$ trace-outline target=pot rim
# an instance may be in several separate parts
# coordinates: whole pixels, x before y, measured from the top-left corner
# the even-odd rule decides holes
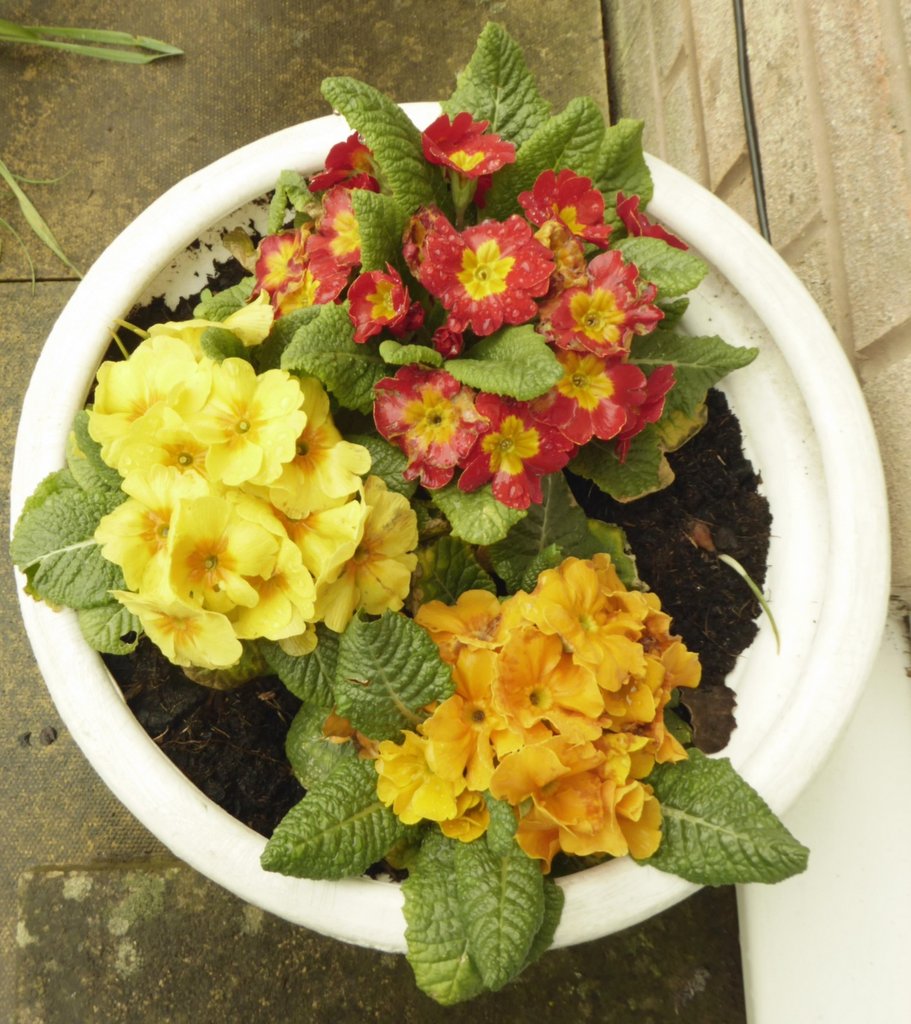
[[[796,423],[813,428],[820,451],[800,452],[792,470],[805,473],[808,461],[820,466],[823,496],[816,494],[816,545],[804,570],[808,589],[811,623],[800,622],[796,634],[813,645],[802,667],[809,681],[797,693],[783,692],[784,711],[775,711],[776,729],[756,738],[739,729],[726,753],[779,814],[790,805],[823,762],[852,709],[871,666],[886,615],[889,580],[888,526],[883,476],[872,426],[856,378],[826,319],[787,265],[741,218],[705,189],[654,157],[648,157],[656,188],[649,212],[687,240],[723,273],[768,331],[787,371],[800,382],[803,409]],[[329,882],[294,879],[261,870],[258,859],[266,841],[204,797],[143,732],[97,653],[84,644],[74,612],[54,612],[24,595],[19,577],[22,613],[40,668],[64,722],[103,780],[128,809],[180,858],[247,901],[316,931],[361,945],[395,951],[405,950],[401,887],[365,878]],[[63,465],[66,433],[87,395],[86,364],[97,367],[109,343],[107,325],[123,315],[164,266],[209,227],[272,187],[279,171],[290,164],[309,173],[321,166],[329,147],[351,132],[342,118],[332,115],[293,126],[244,146],[176,184],[139,215],[100,255],[61,313],[38,360],[23,406],[12,473],[11,522],[15,523],[25,499],[44,476]],[[567,900],[554,945],[586,941],[632,925],[691,894],[699,887],[625,858],[559,880]],[[437,103],[402,104],[419,128],[439,115]],[[773,649],[768,629],[763,628],[747,659],[755,676],[755,659]],[[730,388],[738,416],[750,384],[742,375]],[[748,681],[742,686],[745,701],[759,688]],[[770,404],[776,400],[780,378],[767,391]],[[838,558],[829,557],[827,539],[838,544]],[[762,468],[775,475],[777,459]],[[763,434],[761,411],[753,417]],[[802,589],[799,570],[792,591]],[[791,614],[801,617],[799,599]]]

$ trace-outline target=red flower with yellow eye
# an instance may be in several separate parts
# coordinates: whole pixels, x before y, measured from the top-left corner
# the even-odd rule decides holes
[[[564,467],[568,462],[573,445],[560,431],[535,419],[527,403],[483,393],[475,401],[476,410],[488,421],[472,450],[462,464],[464,468],[458,482],[459,488],[467,493],[473,491],[490,481],[494,498],[510,508],[527,509],[532,502],[540,504],[543,499],[540,478]]]
[[[327,192],[323,199],[323,212],[317,232],[308,239],[307,251],[311,258],[327,258],[346,267],[352,267],[360,263],[360,249],[361,243],[359,226],[354,214],[350,190],[342,186],[335,186]]]
[[[491,335],[505,324],[522,324],[534,318],[539,310],[534,299],[547,293],[554,264],[552,252],[533,237],[529,225],[516,214],[503,222],[487,221],[459,232],[441,215],[435,218],[417,250],[419,262],[418,274],[420,281],[449,311],[448,326],[455,331],[463,331],[469,327],[479,336]]]
[[[640,197],[636,195],[625,197],[623,191],[617,191],[616,208],[618,216],[631,236],[658,237],[674,247],[683,250],[688,250],[688,245],[676,236],[672,234],[639,211]]]
[[[588,287],[572,287],[563,292],[547,314],[545,326],[557,345],[565,349],[585,350],[604,357],[627,352],[634,335],[651,333],[665,314],[654,303],[657,293],[656,285],[649,283],[642,287],[636,265],[625,263],[619,251],[613,250],[598,255],[588,266]]]
[[[646,426],[659,420],[663,412],[667,393],[672,389],[675,383],[675,373],[673,365],[665,365],[654,370],[646,381],[644,402],[630,409],[628,420],[622,431],[617,436],[617,452],[622,463],[627,456],[632,438],[642,431]]]
[[[561,351],[556,355],[564,370],[564,376],[552,390],[531,404],[535,415],[544,422],[556,428],[576,445],[584,445],[594,437],[607,441],[619,435],[636,409],[646,401],[646,376],[638,367],[616,358],[606,360],[587,352]]]
[[[469,113],[461,112],[452,120],[444,113],[422,133],[422,146],[425,159],[430,163],[452,169],[465,178],[475,179],[493,172],[515,161],[515,146],[494,134],[484,135],[489,125],[488,121],[475,122]]]
[[[428,490],[443,487],[452,479],[455,468],[470,451],[484,422],[475,407],[474,392],[461,386],[449,373],[441,370],[425,370],[410,364],[398,370],[394,377],[381,379],[375,386],[374,420],[381,435],[398,445],[408,458],[408,465],[402,474],[407,480],[419,479]]]
[[[552,170],[546,170],[539,175],[530,191],[520,193],[518,199],[528,219],[538,227],[551,220],[559,220],[576,236],[602,247],[606,246],[612,229],[604,223],[604,200],[602,194],[594,188],[591,178],[578,175],[571,170],[565,169],[557,173]]]
[[[356,131],[347,140],[332,147],[326,157],[325,170],[314,176],[309,183],[310,192],[320,192],[337,185],[350,189],[360,188],[378,192],[379,185],[373,173],[374,167],[371,150],[362,142]]]
[[[328,303],[337,298],[347,282],[348,270],[329,258],[311,260],[307,253],[309,229],[303,227],[295,230],[265,237],[260,244],[259,255],[254,271],[256,282],[254,296],[265,290],[278,317],[303,307]]]
[[[399,274],[391,265],[387,264],[387,272],[372,271],[361,274],[352,284],[347,293],[349,304],[349,316],[355,327],[354,342],[364,343],[371,337],[385,330],[396,336],[418,328],[423,321],[423,310],[419,303],[411,303],[409,294]]]

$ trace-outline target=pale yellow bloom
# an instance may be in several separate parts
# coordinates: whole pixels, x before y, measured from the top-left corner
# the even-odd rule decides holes
[[[282,465],[295,457],[297,439],[306,424],[306,415],[300,408],[303,398],[298,382],[283,370],[270,370],[258,376],[249,362],[236,358],[229,358],[212,366],[212,385],[209,402],[188,424],[200,441],[209,445],[206,467],[212,479],[233,487],[247,482],[266,485],[274,482],[282,471]]]
[[[378,615],[387,610],[397,611],[401,608],[410,588],[411,575],[417,563],[414,551],[418,542],[416,514],[405,496],[388,490],[384,481],[372,476],[367,479],[364,490],[364,500],[368,510],[362,537],[353,556],[336,579],[318,589],[317,614],[335,632],[343,631],[358,607],[370,614]]]
[[[362,500],[338,501],[337,503],[298,519],[283,518],[284,527],[288,535],[301,551],[304,563],[320,585],[336,580],[342,568],[354,555],[363,536],[364,528],[369,509]]]
[[[328,396],[316,378],[304,378],[300,382],[307,422],[296,443],[296,453],[293,459],[284,464],[281,474],[270,487],[270,500],[290,517],[300,518],[330,503],[326,500],[348,497],[360,488],[362,475],[370,471],[371,459],[368,449],[344,440],[332,421]]]
[[[239,516],[229,501],[216,495],[182,501],[172,520],[169,537],[170,585],[181,600],[225,613],[237,606],[253,607],[259,599],[258,593],[249,578],[270,578],[280,547],[278,538],[262,527]]]
[[[209,487],[202,478],[195,475],[182,476],[161,466],[153,466],[147,474],[135,474],[123,482],[122,488],[130,497],[113,511],[101,519],[93,537],[101,545],[102,555],[122,568],[126,585],[133,590],[156,588],[168,575],[168,544],[171,521],[181,501],[206,495]]]
[[[392,809],[404,824],[415,824],[424,819],[440,822],[455,819],[460,813],[457,797],[465,790],[465,780],[445,780],[434,773],[427,761],[425,740],[414,732],[406,731],[402,742],[384,741],[379,744],[379,755],[374,765],[378,774],[377,793],[380,800]]]
[[[242,654],[242,646],[226,616],[185,602],[171,594],[141,595],[120,591],[111,591],[112,595],[140,620],[147,635],[172,663],[185,667],[199,667],[213,670],[227,668],[237,663]]]
[[[259,598],[255,606],[239,609],[234,618],[235,633],[242,638],[264,637],[271,640],[279,640],[303,634],[313,617],[315,593],[313,577],[304,566],[299,549],[289,540],[285,540],[280,547],[274,571],[269,578],[261,581],[251,580]]]
[[[208,447],[196,437],[178,413],[170,406],[159,404],[130,426],[117,445],[117,468],[126,479],[135,474],[145,475],[155,466],[170,468],[182,474],[198,475],[203,478],[208,478],[205,464]]]
[[[159,404],[167,404],[182,416],[192,415],[200,409],[208,396],[211,383],[209,362],[200,364],[185,344],[172,338],[162,337],[144,340],[126,361],[106,361],[99,369],[93,407],[89,413],[89,433],[102,447],[102,456],[109,465],[118,466],[118,448],[130,432],[130,428]]]
[[[164,336],[177,339],[186,344],[195,355],[201,356],[201,337],[208,328],[226,329],[231,332],[247,347],[258,345],[267,337],[273,324],[274,310],[269,301],[269,297],[264,291],[255,299],[230,315],[223,321],[212,321],[204,319],[197,319],[153,325],[149,330],[149,335],[153,337]]]

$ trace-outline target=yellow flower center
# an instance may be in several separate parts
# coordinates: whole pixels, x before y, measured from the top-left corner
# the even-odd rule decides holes
[[[570,311],[577,330],[592,340],[611,344],[617,342],[620,337],[619,325],[625,321],[625,312],[618,308],[614,293],[599,288],[591,294],[584,292],[577,292],[570,301]]]
[[[411,427],[414,435],[425,445],[448,445],[459,425],[459,409],[437,391],[427,388],[421,393],[421,397],[408,403],[403,410],[403,418]]]
[[[603,364],[593,355],[568,352],[559,359],[564,367],[564,376],[557,386],[559,392],[572,399],[583,409],[587,411],[594,410],[602,400],[612,397],[615,389],[610,377],[604,372]]]
[[[484,157],[484,153],[480,151],[473,153],[469,153],[463,150],[459,150],[448,154],[449,160],[458,167],[461,171],[466,172],[471,171],[483,161]]]
[[[331,251],[337,258],[355,252],[360,248],[361,242],[359,227],[356,219],[352,212],[342,211],[335,217],[332,226],[336,233],[330,244]]]
[[[389,281],[380,281],[375,291],[367,297],[371,306],[373,318],[377,320],[392,320],[396,316],[392,298],[393,290],[393,283]]]
[[[499,431],[488,434],[482,441],[482,448],[490,457],[490,467],[493,473],[505,472],[511,475],[519,475],[523,470],[524,461],[538,454],[540,447],[538,431],[533,428],[527,429],[522,419],[516,416],[507,416],[502,423]]]
[[[579,221],[577,215],[577,208],[574,206],[563,207],[558,209],[554,203],[554,208],[557,213],[558,218],[563,221],[573,234],[580,235],[584,232],[584,226]]]
[[[476,251],[466,248],[462,258],[462,269],[457,276],[459,280],[472,300],[479,301],[505,291],[507,287],[507,278],[515,262],[514,257],[503,257],[496,241],[491,239],[482,243]]]

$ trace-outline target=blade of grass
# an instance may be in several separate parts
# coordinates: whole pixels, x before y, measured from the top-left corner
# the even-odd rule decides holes
[[[15,178],[0,158],[0,177],[5,181],[16,198],[28,225],[43,244],[68,267],[79,276],[83,276],[65,254],[48,226],[24,192],[19,186]]]
[[[75,28],[55,26],[23,26],[0,18],[0,42],[24,43],[68,51],[78,55],[124,63],[145,64],[164,57],[181,55],[183,50],[156,39],[118,31]],[[85,43],[96,43],[122,45],[139,48],[135,51],[114,49],[107,45],[86,47]],[[152,51],[148,53],[137,52],[142,50]]]
[[[735,571],[746,583],[768,618],[776,641],[776,652],[780,653],[781,640],[777,625],[770,607],[763,594],[741,563],[731,556],[723,553],[717,556],[719,560],[723,562]]]
[[[36,276],[34,264],[31,258],[27,248],[22,238],[8,222],[0,218],[0,226],[6,229],[14,238],[20,246],[27,261],[29,268],[33,292],[36,286]]]

